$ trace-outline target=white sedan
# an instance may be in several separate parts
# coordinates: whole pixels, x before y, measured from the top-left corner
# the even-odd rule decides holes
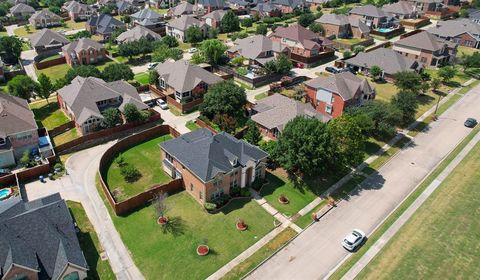
[[[356,229],[354,229],[351,233],[346,236],[342,242],[342,246],[349,251],[354,251],[357,247],[361,245],[366,238],[366,237],[365,233],[360,230]]]
[[[160,99],[157,99],[156,104],[157,102],[157,104],[161,109],[166,110],[168,109],[168,105],[167,104],[164,100]]]

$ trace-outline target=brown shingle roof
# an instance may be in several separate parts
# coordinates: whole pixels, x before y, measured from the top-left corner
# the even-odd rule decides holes
[[[373,93],[373,89],[367,80],[358,78],[350,72],[343,72],[327,77],[318,77],[308,81],[304,84],[316,89],[323,88],[333,92],[337,93],[341,96],[344,101],[352,100],[355,96],[355,95],[359,90],[365,94],[369,94]]]
[[[0,135],[6,136],[14,134],[25,131],[33,130],[38,128],[34,118],[33,112],[29,108],[27,100],[16,97],[0,92]]]

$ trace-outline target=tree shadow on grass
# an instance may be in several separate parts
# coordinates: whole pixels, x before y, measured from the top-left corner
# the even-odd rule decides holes
[[[187,227],[184,221],[181,217],[178,216],[169,218],[168,223],[164,225],[160,225],[162,232],[165,234],[169,233],[176,237],[184,234]]]
[[[423,105],[430,104],[435,98],[431,96],[423,94],[420,94],[417,99],[419,103],[419,105]]]
[[[219,212],[223,213],[225,215],[229,214],[229,213],[239,209],[242,209],[245,205],[251,201],[251,198],[237,198],[229,201]]]

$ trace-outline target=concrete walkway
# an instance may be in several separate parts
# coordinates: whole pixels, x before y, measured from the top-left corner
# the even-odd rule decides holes
[[[480,131],[475,136],[455,158],[448,165],[410,206],[370,248],[344,276],[342,279],[354,279],[368,264],[380,251],[400,229],[412,216],[418,209],[442,183],[448,176],[474,147],[480,140]]]

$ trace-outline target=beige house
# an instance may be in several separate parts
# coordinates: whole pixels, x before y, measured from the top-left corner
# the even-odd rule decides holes
[[[61,24],[61,17],[52,12],[47,9],[42,9],[42,10],[35,12],[29,19],[29,23],[36,28],[45,28],[62,25]]]

